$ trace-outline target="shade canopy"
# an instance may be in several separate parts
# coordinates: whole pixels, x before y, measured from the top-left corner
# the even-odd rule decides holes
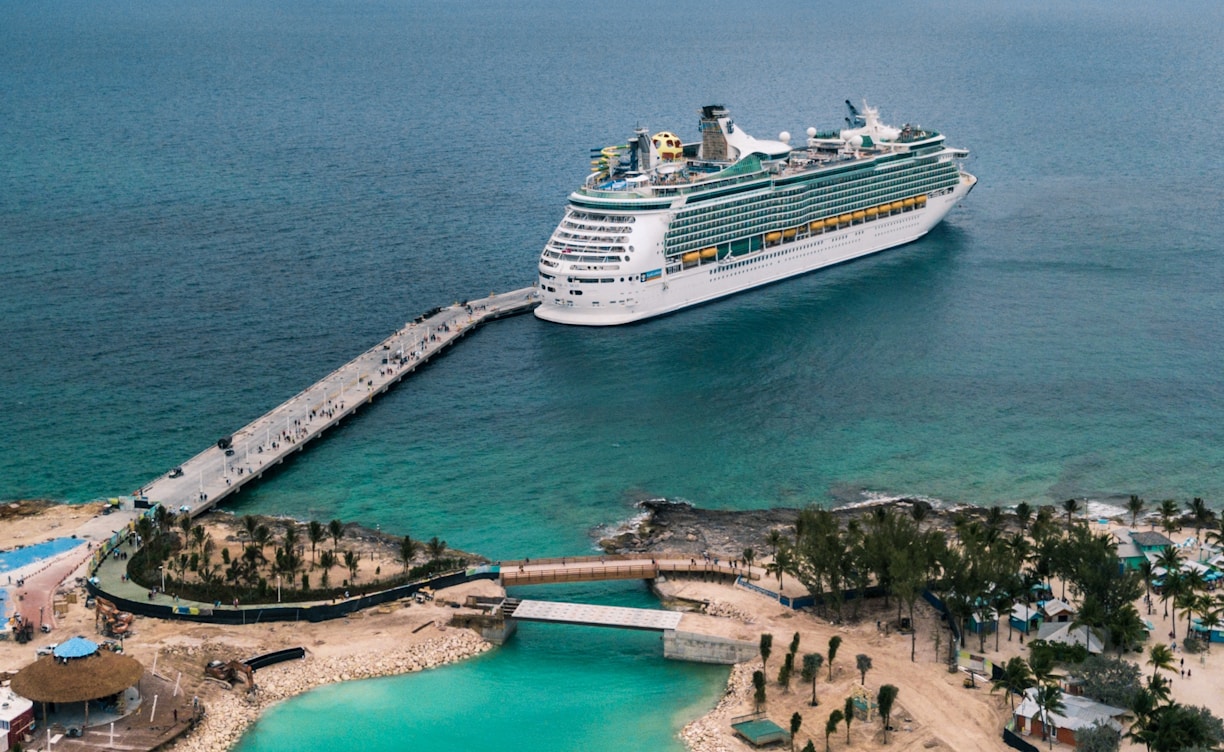
[[[11,690],[24,697],[39,702],[83,702],[113,695],[135,685],[143,674],[143,666],[133,658],[106,650],[100,650],[84,657],[67,659],[45,656],[20,670],[11,680]]]

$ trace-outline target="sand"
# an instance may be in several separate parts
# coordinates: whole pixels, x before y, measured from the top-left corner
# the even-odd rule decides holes
[[[849,747],[859,750],[1006,750],[1000,732],[1010,713],[1007,697],[979,681],[975,690],[963,687],[964,673],[949,673],[945,663],[950,636],[925,602],[916,609],[916,661],[910,660],[911,636],[875,626],[896,619],[896,604],[885,610],[882,600],[866,601],[856,623],[835,625],[815,615],[790,611],[762,595],[730,585],[676,579],[663,585],[669,596],[712,604],[709,611],[725,615],[702,617],[703,629],[756,642],[763,631],[773,635],[773,653],[769,661],[766,713],[785,729],[796,711],[803,717],[795,749],[811,741],[823,750],[825,720],[863,680],[855,666],[856,654],[867,654],[873,662],[863,687],[873,699],[884,682],[899,687],[888,746],[884,746],[880,720],[852,723]],[[496,595],[501,591],[493,582],[478,582],[440,593],[434,604],[392,605],[331,622],[226,626],[137,618],[135,636],[124,644],[128,653],[170,679],[181,679],[184,690],[232,716],[237,703],[246,707],[238,721],[220,730],[207,724],[178,743],[183,750],[225,750],[263,707],[319,684],[418,669],[477,653],[489,647],[470,632],[444,626],[455,610],[441,605],[447,599],[459,602],[468,594]],[[759,659],[735,667],[726,694],[708,715],[689,724],[682,737],[694,752],[751,749],[731,733],[730,718],[752,712],[750,675],[762,666]],[[308,649],[306,660],[261,670],[256,679],[273,689],[252,704],[242,699],[242,690],[228,691],[203,678],[203,667],[210,659],[233,661],[296,645]],[[80,595],[49,635],[38,634],[30,646],[0,641],[0,672],[17,670],[35,658],[34,648],[77,634],[95,636],[92,611],[84,609],[82,592],[74,583],[85,572],[79,567],[66,573],[62,590],[74,590]],[[94,517],[95,509],[52,505],[33,515],[12,516],[0,523],[0,545],[29,544],[66,534]],[[1206,706],[1224,716],[1224,650],[1217,648],[1213,655],[1183,656],[1192,678],[1173,677],[1173,695],[1179,702]],[[829,637],[842,637],[831,680],[826,665],[815,684],[820,706],[810,707],[811,687],[795,675],[788,691],[775,681],[792,636],[800,634],[798,664],[807,651],[827,654]],[[985,655],[996,663],[1025,653],[1024,646],[1004,628],[995,651],[993,635],[987,639]],[[427,660],[414,653],[401,660],[386,662],[386,646],[391,639],[409,652],[416,646],[431,657]],[[1141,602],[1139,611],[1157,625],[1157,635],[1166,636],[1171,626],[1157,601],[1149,618]],[[833,750],[848,749],[844,723],[830,739]],[[802,586],[786,576],[781,590],[788,595],[802,595]],[[978,639],[970,634],[967,648],[978,653]],[[52,580],[66,567],[56,566]],[[1124,743],[1123,750],[1142,748]],[[1185,626],[1178,620],[1179,638]]]

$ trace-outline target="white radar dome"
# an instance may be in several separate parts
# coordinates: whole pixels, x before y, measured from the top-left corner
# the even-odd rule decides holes
[[[814,127],[809,127],[806,129],[806,133],[809,138],[815,137],[817,133],[817,129]]]
[[[861,135],[854,135],[848,140],[848,144],[854,147],[861,147],[863,143],[863,139]]]
[[[789,143],[791,135],[788,131],[782,131],[779,135],[779,140],[783,143]]]

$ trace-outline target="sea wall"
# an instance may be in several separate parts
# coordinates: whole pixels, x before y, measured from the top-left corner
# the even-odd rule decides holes
[[[165,748],[174,752],[226,752],[234,747],[245,731],[271,705],[326,684],[414,672],[460,661],[489,650],[492,646],[469,630],[449,630],[446,634],[424,642],[377,653],[318,659],[309,656],[301,661],[280,664],[256,672],[257,691],[252,698],[239,685],[232,693],[221,693],[207,702],[207,714],[195,729]]]
[[[664,657],[669,659],[718,664],[734,664],[753,659],[759,652],[759,645],[753,642],[717,636],[674,630],[666,630],[663,635]]]

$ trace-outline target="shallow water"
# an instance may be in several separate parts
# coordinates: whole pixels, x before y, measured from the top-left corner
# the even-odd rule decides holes
[[[1211,2],[957,3],[905,6],[867,1],[838,11],[803,3],[627,5],[355,2],[61,3],[0,2],[0,175],[0,396],[0,496],[82,501],[129,491],[269,409],[425,308],[527,284],[568,193],[585,175],[588,148],[622,142],[637,124],[694,138],[698,106],[725,103],[745,130],[761,137],[841,124],[843,98],[867,98],[887,120],[932,126],[974,154],[966,167],[981,179],[971,196],[925,239],[892,252],[641,325],[607,330],[569,329],[518,317],[486,328],[233,505],[233,510],[361,521],[501,558],[590,551],[592,529],[632,517],[637,498],[663,495],[721,509],[845,502],[905,494],[958,503],[1053,503],[1072,496],[1112,505],[1127,497],[1224,500],[1224,384],[1222,163],[1201,146],[1222,108],[1224,6]],[[613,727],[642,725],[631,688],[674,681],[651,676],[602,695]],[[661,718],[713,703],[717,691],[677,689],[655,705]],[[498,657],[415,681],[436,681],[511,659]],[[520,692],[537,706],[548,695],[523,671]],[[573,745],[596,750],[603,741],[575,734]]]

